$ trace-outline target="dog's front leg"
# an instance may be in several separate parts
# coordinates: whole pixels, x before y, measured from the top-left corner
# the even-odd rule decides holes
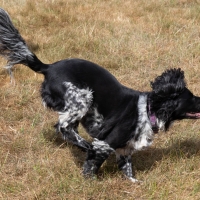
[[[133,177],[132,164],[132,162],[131,155],[121,155],[116,153],[117,162],[119,170],[122,171],[125,176],[126,177],[130,180],[135,183],[140,181],[138,181],[138,180]]]
[[[95,139],[93,143],[92,142],[93,148],[92,150],[88,150],[88,155],[86,160],[83,166],[83,175],[86,177],[94,177],[97,173],[99,169],[103,163],[108,157],[110,154],[110,153],[114,151],[106,142]]]

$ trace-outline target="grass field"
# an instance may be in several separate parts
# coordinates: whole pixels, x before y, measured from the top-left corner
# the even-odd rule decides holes
[[[81,176],[82,165],[85,158],[85,154],[69,144],[56,137],[53,126],[57,119],[57,114],[43,107],[40,96],[40,87],[43,77],[24,66],[17,65],[14,69],[15,85],[10,83],[10,78],[6,71],[3,67],[6,63],[4,59],[0,59],[0,121],[0,199],[11,200],[44,200],[59,200],[63,199],[78,200],[122,200],[126,199],[147,200],[200,200],[200,121],[191,121],[187,120],[175,123],[167,133],[159,133],[150,149],[133,154],[133,158],[136,177],[144,182],[140,184],[135,184],[123,179],[115,164],[115,157],[111,156],[101,168],[98,180],[86,180]],[[14,0],[10,1],[0,0],[0,6],[8,11],[14,23],[30,47],[43,62],[50,63],[66,58],[75,57],[87,59],[97,63],[112,72],[122,84],[138,90],[150,91],[150,81],[170,67],[181,67],[185,72],[188,88],[195,94],[200,96],[200,2],[196,0],[81,0]],[[90,139],[81,127],[80,132],[83,137]]]

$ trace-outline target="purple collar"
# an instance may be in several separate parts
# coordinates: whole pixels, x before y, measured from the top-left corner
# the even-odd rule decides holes
[[[148,116],[152,127],[152,129],[155,134],[158,133],[159,129],[157,122],[155,113],[154,112],[152,113],[151,111],[150,100],[148,100],[147,105]]]

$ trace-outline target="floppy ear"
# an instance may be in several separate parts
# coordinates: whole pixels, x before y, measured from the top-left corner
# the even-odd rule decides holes
[[[155,82],[151,82],[151,86],[153,90],[152,93],[155,99],[155,96],[161,100],[162,99],[171,99],[175,98],[182,93],[186,85],[184,78],[184,72],[179,68],[177,69],[173,68],[175,69],[170,69],[165,71],[162,75],[157,77],[154,81]]]
[[[186,84],[184,80],[184,73],[180,68],[178,69],[170,69],[165,71],[162,75],[157,77],[154,81],[155,82],[151,82],[151,86],[153,90],[151,93],[150,97],[151,107],[152,111],[155,112],[156,116],[160,119],[166,122],[165,127],[166,130],[169,126],[169,119],[171,115],[174,111],[177,106],[177,101],[174,99],[177,97],[183,92],[186,86]]]

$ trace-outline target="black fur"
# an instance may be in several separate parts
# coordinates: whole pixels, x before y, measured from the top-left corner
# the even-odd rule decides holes
[[[89,61],[78,59],[70,59],[64,60],[51,64],[43,64],[28,48],[25,42],[13,25],[7,13],[2,9],[0,9],[0,54],[8,60],[8,69],[17,64],[23,64],[29,67],[33,70],[44,75],[44,81],[41,88],[41,95],[45,105],[49,108],[59,113],[59,118],[58,122],[55,126],[57,131],[62,133],[63,138],[84,150],[88,152],[88,156],[84,164],[83,174],[87,176],[91,176],[97,173],[101,165],[111,152],[115,152],[117,156],[117,161],[119,168],[128,178],[134,182],[137,180],[133,178],[131,164],[131,155],[135,150],[139,150],[150,145],[152,142],[154,134],[161,128],[167,130],[173,121],[190,118],[195,119],[200,118],[200,98],[195,96],[186,88],[186,84],[184,80],[184,72],[179,69],[169,69],[151,83],[152,92],[142,92],[133,90],[124,86],[118,82],[116,78],[103,68]],[[77,127],[80,122],[83,125],[89,134],[95,139],[91,144],[82,138],[78,133]]]

